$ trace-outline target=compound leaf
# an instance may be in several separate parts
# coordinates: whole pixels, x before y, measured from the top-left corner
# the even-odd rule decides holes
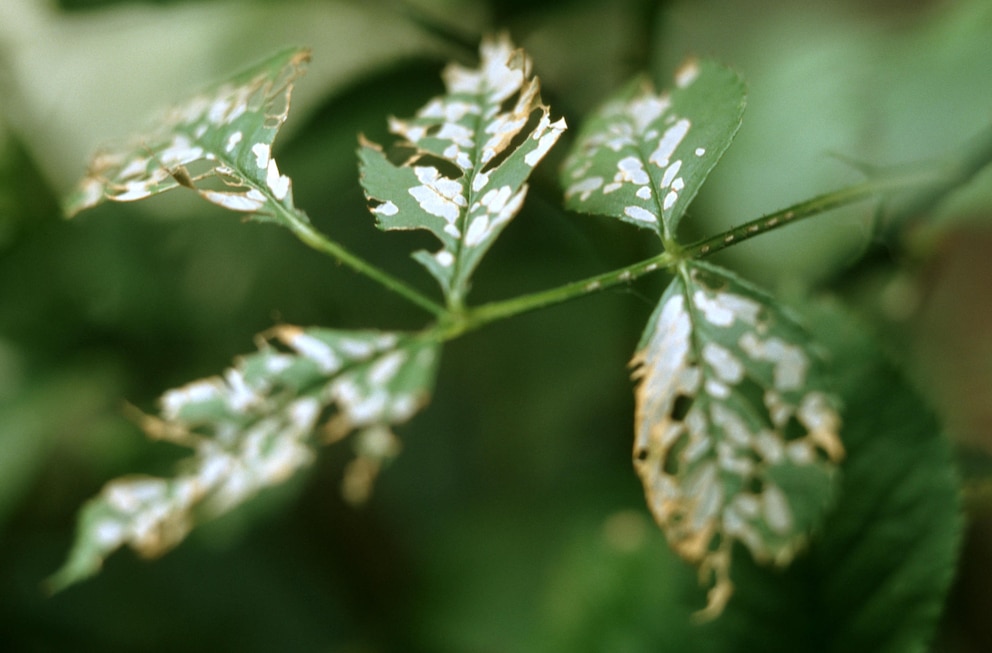
[[[746,98],[744,83],[736,73],[713,62],[689,60],[675,75],[674,88],[658,95],[647,79],[636,79],[608,101],[586,121],[562,170],[562,183],[567,207],[575,211],[611,216],[654,231],[667,243],[673,242],[681,218],[707,176],[729,146],[741,124]]]
[[[489,247],[520,208],[527,190],[526,179],[565,129],[564,120],[551,121],[548,107],[540,101],[538,78],[531,76],[531,60],[505,36],[485,40],[480,47],[481,63],[476,70],[452,64],[443,72],[447,93],[430,101],[411,120],[390,119],[390,131],[400,138],[392,152],[364,140],[360,149],[361,181],[380,229],[427,229],[441,241],[441,248],[432,254],[422,250],[413,255],[437,279],[451,305],[459,305],[467,292],[470,277]]]
[[[193,190],[205,199],[230,210],[248,213],[259,220],[278,220],[278,205],[293,211],[291,180],[280,172],[270,150],[278,131],[287,118],[294,81],[302,74],[310,56],[307,49],[289,49],[168,111],[152,130],[119,147],[102,151],[94,156],[87,175],[65,201],[65,211],[70,216],[108,200],[133,202],[182,186]]]
[[[220,377],[204,379],[163,394],[160,417],[141,417],[148,435],[191,448],[193,452],[173,478],[134,476],[111,481],[81,512],[75,544],[65,564],[50,581],[57,590],[98,572],[105,557],[126,543],[143,556],[158,556],[181,542],[195,523],[228,512],[264,488],[285,481],[314,458],[316,440],[335,441],[355,431],[356,457],[346,471],[343,489],[346,499],[358,503],[366,498],[380,466],[398,453],[399,443],[389,426],[406,421],[426,403],[433,385],[440,348],[436,341],[421,336],[374,331],[349,331],[281,326],[261,340],[259,351],[240,359]]]
[[[802,327],[768,296],[721,268],[688,260],[678,266],[677,274],[650,319],[632,364],[638,380],[634,453],[634,465],[644,485],[648,506],[676,552],[700,568],[701,580],[711,585],[705,615],[718,615],[731,595],[730,567],[733,542],[741,542],[758,562],[785,566],[794,558],[829,506],[834,487],[835,466],[844,455],[837,402],[827,390],[823,358]]]

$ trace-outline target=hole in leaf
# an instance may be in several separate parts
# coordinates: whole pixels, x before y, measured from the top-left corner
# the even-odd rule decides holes
[[[693,398],[687,395],[679,394],[674,401],[670,415],[672,419],[679,422],[683,421],[691,408],[694,402]]]
[[[434,167],[440,175],[446,178],[454,180],[461,177],[464,173],[454,163],[442,158],[427,154],[423,154],[408,161],[410,166],[427,166]]]
[[[373,211],[380,206],[385,203],[384,201],[377,199],[373,197],[369,197],[367,201],[367,206],[370,211]]]
[[[663,472],[669,475],[674,476],[678,474],[680,465],[680,457],[685,448],[688,446],[689,437],[686,433],[682,433],[679,437],[670,447],[667,452],[662,465]]]
[[[743,403],[754,411],[754,413],[765,425],[772,426],[771,419],[765,406],[764,396],[765,392],[763,388],[749,376],[745,376],[734,388],[734,393],[740,396]]]
[[[389,147],[385,154],[388,161],[396,166],[403,166],[408,165],[420,154],[420,150],[411,144],[406,142],[401,141]]]
[[[793,441],[801,439],[807,435],[807,430],[794,415],[788,420],[783,433],[784,439],[787,441]]]
[[[648,450],[645,448],[640,448],[635,454],[635,459],[640,462],[647,460],[648,454]]]
[[[244,184],[243,180],[237,177],[228,175],[213,174],[205,176],[199,176],[189,173],[190,179],[195,183],[195,187],[200,190],[210,190],[220,192],[235,192],[242,191],[246,192],[251,189]]]
[[[544,113],[539,109],[534,109],[530,114],[527,121],[520,130],[515,133],[510,141],[499,148],[495,156],[487,162],[482,171],[483,173],[487,173],[496,168],[524,143],[528,139],[530,135],[537,127]]]
[[[513,93],[501,102],[499,109],[500,114],[512,113],[520,97],[520,89]]]

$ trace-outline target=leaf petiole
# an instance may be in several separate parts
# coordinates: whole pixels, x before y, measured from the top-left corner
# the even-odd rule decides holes
[[[640,277],[658,270],[668,268],[677,261],[678,257],[669,252],[663,252],[658,255],[627,266],[550,289],[506,300],[491,302],[468,310],[461,321],[461,327],[456,335],[483,327],[492,322],[561,303],[621,284],[629,283]]]
[[[615,270],[547,290],[510,299],[488,303],[467,311],[447,339],[484,326],[495,321],[567,301],[614,286],[627,283],[657,270],[669,268],[681,260],[700,259],[755,236],[821,213],[877,196],[898,191],[936,188],[947,192],[970,179],[970,175],[959,174],[954,181],[932,171],[918,171],[877,178],[824,194],[745,223],[711,237],[700,240],[679,250],[665,251],[658,255]]]
[[[743,241],[794,222],[843,206],[851,204],[876,196],[892,192],[946,183],[945,179],[930,172],[916,172],[874,179],[826,193],[742,224],[710,237],[698,241],[684,247],[683,254],[684,258],[699,259]]]
[[[448,310],[440,304],[393,276],[351,252],[343,246],[327,237],[314,228],[304,214],[288,209],[280,203],[272,202],[269,206],[277,206],[286,226],[305,244],[315,250],[329,255],[356,272],[367,277],[419,307],[438,317],[448,315]]]

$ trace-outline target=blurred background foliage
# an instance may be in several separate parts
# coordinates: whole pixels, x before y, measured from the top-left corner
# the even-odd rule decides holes
[[[630,460],[633,403],[626,362],[665,280],[657,278],[494,326],[447,346],[433,405],[400,431],[406,447],[362,510],[343,505],[337,488],[347,449],[329,448],[310,472],[197,532],[180,548],[152,564],[120,552],[97,578],[49,599],[40,586],[69,550],[76,509],[114,475],[168,472],[178,452],[147,440],[122,414],[124,400],[150,411],[161,391],[222,370],[234,356],[253,350],[253,335],[280,321],[341,327],[416,328],[426,316],[269,226],[241,224],[237,217],[180,193],[133,205],[105,205],[67,223],[57,207],[96,145],[138,129],[153,111],[288,44],[311,45],[314,55],[276,153],[302,207],[319,227],[372,261],[432,292],[432,283],[406,254],[431,242],[425,235],[377,233],[356,180],[356,133],[383,142],[387,115],[409,115],[442,88],[437,72],[448,58],[471,62],[480,33],[505,28],[533,56],[546,101],[576,129],[585,113],[634,73],[645,69],[659,82],[688,54],[712,56],[738,68],[750,85],[749,109],[738,139],[684,221],[688,239],[864,178],[864,166],[905,164],[936,157],[963,145],[992,119],[992,4],[984,0],[707,1],[577,0],[240,1],[3,0],[0,6],[0,649],[7,651],[115,650],[527,651],[647,651],[692,637],[687,617],[702,601],[680,589],[694,573],[671,556],[648,516]],[[874,237],[875,210],[864,203],[735,247],[721,260],[778,293],[797,294],[825,285],[840,290],[866,316],[939,409],[959,450],[970,501],[966,553],[935,651],[976,652],[991,640],[992,504],[980,478],[990,478],[992,360],[990,274],[992,170],[884,246]],[[527,205],[477,274],[473,301],[510,297],[617,267],[653,253],[651,238],[609,221],[563,213],[555,178],[567,141],[538,169]]]

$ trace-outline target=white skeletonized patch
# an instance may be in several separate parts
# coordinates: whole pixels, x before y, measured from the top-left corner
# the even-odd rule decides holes
[[[225,152],[230,153],[234,150],[236,146],[240,143],[243,138],[243,133],[240,131],[236,131],[229,135],[224,148]]]
[[[198,191],[204,198],[213,203],[233,211],[246,212],[252,212],[261,210],[266,205],[266,200],[265,196],[253,190],[248,193],[243,194],[218,191],[206,189]]]
[[[651,125],[664,115],[672,104],[667,94],[659,96],[648,92],[635,97],[628,105],[618,104],[612,107],[612,111],[624,113],[628,115],[632,123],[634,134],[645,134]]]
[[[372,209],[374,213],[386,216],[393,216],[399,213],[399,208],[391,201],[387,201]]]
[[[369,374],[369,381],[375,385],[387,385],[393,378],[407,359],[406,353],[401,351],[394,351],[384,356],[375,362],[370,369]]]
[[[649,157],[649,162],[656,165],[661,168],[667,167],[673,154],[686,136],[691,125],[688,119],[682,118],[667,129],[659,140],[655,149]]]
[[[700,69],[698,62],[694,60],[691,60],[686,63],[676,72],[675,79],[676,85],[680,88],[685,88],[693,83],[699,75]]]
[[[613,179],[612,183],[603,188],[603,193],[609,193],[622,187],[623,183],[632,183],[638,186],[643,186],[650,183],[650,179],[644,168],[643,162],[637,157],[629,156],[618,161],[617,166],[618,170]]]
[[[566,199],[574,195],[578,195],[581,202],[587,200],[592,193],[602,187],[604,183],[604,178],[597,176],[586,177],[568,187],[565,192]]]
[[[290,180],[287,176],[281,175],[274,159],[270,159],[267,168],[266,183],[277,200],[284,200],[288,194],[290,186]]]
[[[660,184],[661,189],[671,187],[681,168],[682,162],[681,160],[677,160],[665,168]]]
[[[656,224],[657,222],[655,215],[646,210],[638,206],[627,206],[624,211],[625,215],[630,218],[639,222],[643,222],[649,224]]]
[[[480,172],[473,178],[472,185],[472,191],[477,193],[483,189],[489,182],[490,174],[485,172]]]
[[[163,413],[169,418],[176,418],[187,405],[205,402],[220,399],[223,394],[223,386],[219,385],[215,379],[205,379],[190,383],[180,388],[169,391],[162,396],[161,403]]]
[[[270,159],[271,149],[269,145],[265,143],[258,143],[252,146],[251,150],[255,157],[255,165],[262,170],[267,170],[269,165]]]
[[[467,69],[459,65],[449,66],[444,73],[445,82],[450,93],[463,93],[469,95],[483,95],[489,103],[497,104],[509,97],[521,87],[530,68],[529,63],[523,67],[514,66],[515,48],[509,38],[501,37],[496,39],[488,39],[483,42],[480,48],[481,65],[480,69]]]
[[[340,369],[342,362],[341,358],[329,344],[299,329],[282,328],[282,338],[299,353],[317,364],[323,373],[331,374]]]
[[[524,158],[524,163],[528,166],[533,168],[539,161],[543,159],[552,146],[556,143],[559,137],[567,128],[564,118],[551,123],[549,117],[546,115],[542,117],[541,122],[536,130],[536,135],[531,137],[538,141],[537,147],[526,154]]]
[[[462,235],[456,224],[463,208],[467,205],[462,186],[458,181],[442,176],[434,166],[417,166],[413,170],[422,185],[409,188],[408,193],[416,199],[421,208],[428,213],[442,218],[448,223],[444,230],[456,239]]]
[[[803,386],[810,361],[808,356],[800,346],[788,344],[778,338],[773,337],[763,340],[751,331],[742,335],[739,341],[740,348],[753,359],[771,362],[774,366],[774,384],[776,389],[780,391],[797,390]]]
[[[445,158],[454,162],[456,166],[463,170],[470,169],[472,164],[471,159],[468,153],[455,144],[452,144],[446,148],[443,152]]]

